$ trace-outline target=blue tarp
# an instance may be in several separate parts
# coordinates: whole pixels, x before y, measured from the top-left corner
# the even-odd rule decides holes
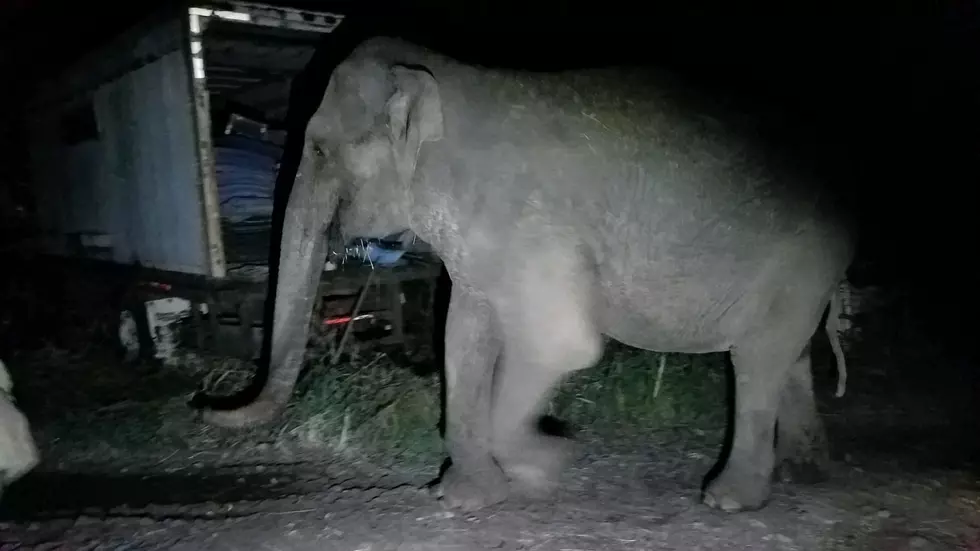
[[[242,136],[225,136],[216,141],[215,154],[216,172],[221,216],[232,223],[242,222],[251,218],[268,219],[272,215],[273,195],[277,173],[277,164],[282,153],[281,148],[273,144]]]

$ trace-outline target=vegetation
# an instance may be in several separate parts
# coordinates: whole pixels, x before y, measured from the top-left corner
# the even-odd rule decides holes
[[[348,364],[331,368],[322,365],[313,367],[306,376],[290,409],[287,434],[305,444],[329,447],[339,451],[353,450],[368,455],[400,456],[404,459],[431,459],[443,449],[438,431],[441,408],[438,376],[419,376],[394,364],[383,354],[379,354],[363,365]],[[678,425],[719,426],[724,422],[724,366],[719,355],[702,356],[668,355],[658,394],[654,397],[660,354],[641,351],[620,345],[613,345],[603,361],[594,368],[572,374],[562,385],[552,401],[549,413],[579,429],[606,433],[624,427],[645,432]]]
[[[284,416],[275,425],[242,431],[226,431],[202,424],[188,403],[192,395],[202,388],[223,394],[243,386],[251,375],[251,367],[238,360],[188,355],[180,367],[163,369],[148,365],[122,365],[105,355],[76,358],[51,348],[16,358],[22,369],[28,361],[36,367],[35,375],[51,372],[43,367],[61,363],[56,376],[28,377],[21,389],[48,458],[96,464],[110,461],[158,460],[180,450],[186,454],[276,448],[294,454],[331,452],[382,465],[400,464],[403,468],[430,467],[444,456],[438,428],[441,414],[439,375],[418,375],[381,352],[333,366],[324,359],[313,357]],[[548,411],[580,432],[609,436],[622,430],[640,434],[685,425],[699,430],[722,428],[724,420],[724,368],[718,355],[692,356],[648,353],[611,343],[603,360],[594,368],[574,373],[560,386]],[[44,401],[26,398],[44,395]]]

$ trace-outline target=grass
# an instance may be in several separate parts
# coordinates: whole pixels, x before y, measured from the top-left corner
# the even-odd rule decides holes
[[[441,408],[438,376],[416,376],[410,370],[397,366],[386,356],[380,354],[362,364],[345,364],[331,368],[321,365],[313,366],[305,377],[289,410],[286,434],[305,445],[322,446],[359,455],[430,463],[443,453],[442,442],[437,430]],[[605,434],[622,432],[647,432],[680,425],[721,426],[724,421],[724,367],[721,355],[666,355],[638,350],[613,343],[600,363],[591,369],[572,374],[560,385],[546,412],[579,429]],[[661,356],[666,360],[659,393],[653,396]]]
[[[286,434],[306,445],[328,447],[337,451],[430,463],[443,453],[442,442],[437,430],[441,408],[438,376],[419,376],[393,363],[386,355],[380,354],[362,365],[348,364],[334,367],[314,366],[306,375],[289,410]],[[638,350],[613,343],[598,366],[573,374],[561,384],[548,409],[548,413],[580,429],[605,434],[622,432],[647,432],[681,425],[715,429],[723,424],[725,408],[723,359],[721,355],[666,355]],[[659,393],[655,396],[654,390],[661,356],[666,360]]]
[[[178,368],[161,369],[146,365],[114,365],[105,358],[68,361],[71,356],[47,351],[36,365],[35,375],[54,373],[54,377],[26,378],[24,395],[43,396],[43,400],[26,400],[24,407],[35,421],[39,439],[49,458],[83,462],[156,460],[178,450],[186,454],[240,450],[242,454],[259,447],[306,452],[331,452],[379,464],[412,468],[436,465],[445,455],[438,428],[441,412],[439,376],[420,376],[379,351],[332,367],[314,355],[283,417],[272,425],[244,431],[227,431],[202,424],[187,401],[201,387],[225,391],[246,384],[252,369],[238,360],[189,356]],[[724,372],[717,356],[667,355],[659,392],[653,395],[662,354],[641,351],[612,343],[602,361],[595,367],[572,374],[560,386],[547,411],[580,430],[611,436],[619,432],[642,433],[683,425],[706,429],[722,426],[724,410]]]
[[[417,376],[409,369],[396,365],[386,354],[378,353],[365,362],[352,362],[331,367],[322,363],[312,366],[301,381],[295,399],[287,411],[286,435],[302,445],[328,447],[339,452],[370,456],[390,456],[405,460],[432,458],[443,451],[439,436],[440,404],[439,379],[435,376]]]
[[[588,427],[601,432],[616,432],[620,429],[649,431],[679,425],[715,426],[723,424],[725,411],[724,358],[722,354],[691,355],[681,354],[665,354],[638,350],[616,343],[610,343],[602,360],[593,368],[573,373],[560,387],[551,405],[550,413],[580,427]],[[664,368],[659,376],[661,361]]]

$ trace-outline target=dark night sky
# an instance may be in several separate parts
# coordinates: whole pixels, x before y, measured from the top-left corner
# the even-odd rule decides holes
[[[953,179],[952,175],[934,173],[936,165],[960,171],[964,153],[977,150],[976,132],[971,122],[979,110],[980,14],[977,1],[951,0],[944,2],[798,2],[777,12],[762,3],[728,3],[705,0],[635,4],[616,0],[589,5],[569,2],[450,2],[446,0],[417,0],[413,2],[360,2],[349,0],[289,0],[291,5],[315,7],[348,14],[347,35],[328,39],[337,42],[376,32],[397,32],[480,61],[544,66],[649,60],[679,69],[691,77],[770,110],[781,108],[786,115],[783,124],[807,139],[841,144],[833,156],[858,157],[871,172],[897,170],[896,160],[922,156],[921,177]],[[65,3],[54,0],[10,0],[0,3],[0,71],[12,77],[3,93],[14,100],[28,93],[32,80],[74,57],[167,0],[134,3],[124,11],[112,2]],[[893,176],[874,176],[863,183],[893,188]],[[10,120],[19,110],[5,109],[7,135],[14,131]],[[904,167],[897,171],[904,177],[911,173]]]
[[[369,33],[389,31],[447,49],[449,53],[481,61],[540,66],[650,60],[679,69],[690,77],[779,114],[777,125],[802,143],[811,144],[840,180],[863,190],[865,228],[890,277],[916,278],[946,287],[969,286],[977,274],[968,243],[976,233],[980,114],[980,9],[975,1],[915,2],[793,2],[794,14],[757,3],[725,3],[709,0],[657,3],[602,2],[593,4],[546,2],[454,2],[430,0],[405,3],[333,1],[289,3],[348,14],[345,32],[327,39],[326,49]],[[18,86],[5,92],[14,98],[28,91],[31,78],[106,37],[106,29],[139,18],[140,12],[122,12],[111,2],[73,3],[62,9],[56,1],[7,0],[0,5],[0,65]],[[6,109],[4,142],[16,143],[18,130],[9,120],[19,109]],[[98,20],[100,26],[79,24],[83,19]],[[134,2],[145,10],[154,4]],[[4,159],[5,171],[15,165]]]

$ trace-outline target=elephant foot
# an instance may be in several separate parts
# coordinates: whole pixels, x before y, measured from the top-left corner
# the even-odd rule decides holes
[[[202,420],[206,423],[218,427],[236,429],[253,427],[270,422],[277,418],[283,409],[281,404],[274,402],[260,399],[241,408],[228,410],[216,410],[212,409],[204,410],[202,414]]]
[[[489,465],[485,468],[466,472],[452,464],[442,475],[435,489],[435,495],[449,508],[470,512],[499,503],[507,499],[509,491],[505,474],[495,465]]]
[[[528,497],[537,498],[547,497],[557,489],[562,472],[571,459],[575,450],[574,442],[567,438],[545,435],[534,435],[509,444],[495,454],[504,471],[510,479],[512,491]]]
[[[774,472],[776,480],[786,483],[817,484],[828,480],[829,476],[829,470],[827,462],[811,458],[801,460],[793,458],[785,460],[778,465]]]
[[[703,503],[710,507],[730,513],[760,509],[767,503],[770,493],[769,477],[757,474],[751,475],[739,474],[734,469],[726,468],[719,476],[709,483],[703,494]]]
[[[807,440],[788,445],[777,446],[777,463],[773,479],[788,483],[815,484],[825,481],[829,478],[830,464],[830,456],[823,439],[814,439],[813,441]]]

